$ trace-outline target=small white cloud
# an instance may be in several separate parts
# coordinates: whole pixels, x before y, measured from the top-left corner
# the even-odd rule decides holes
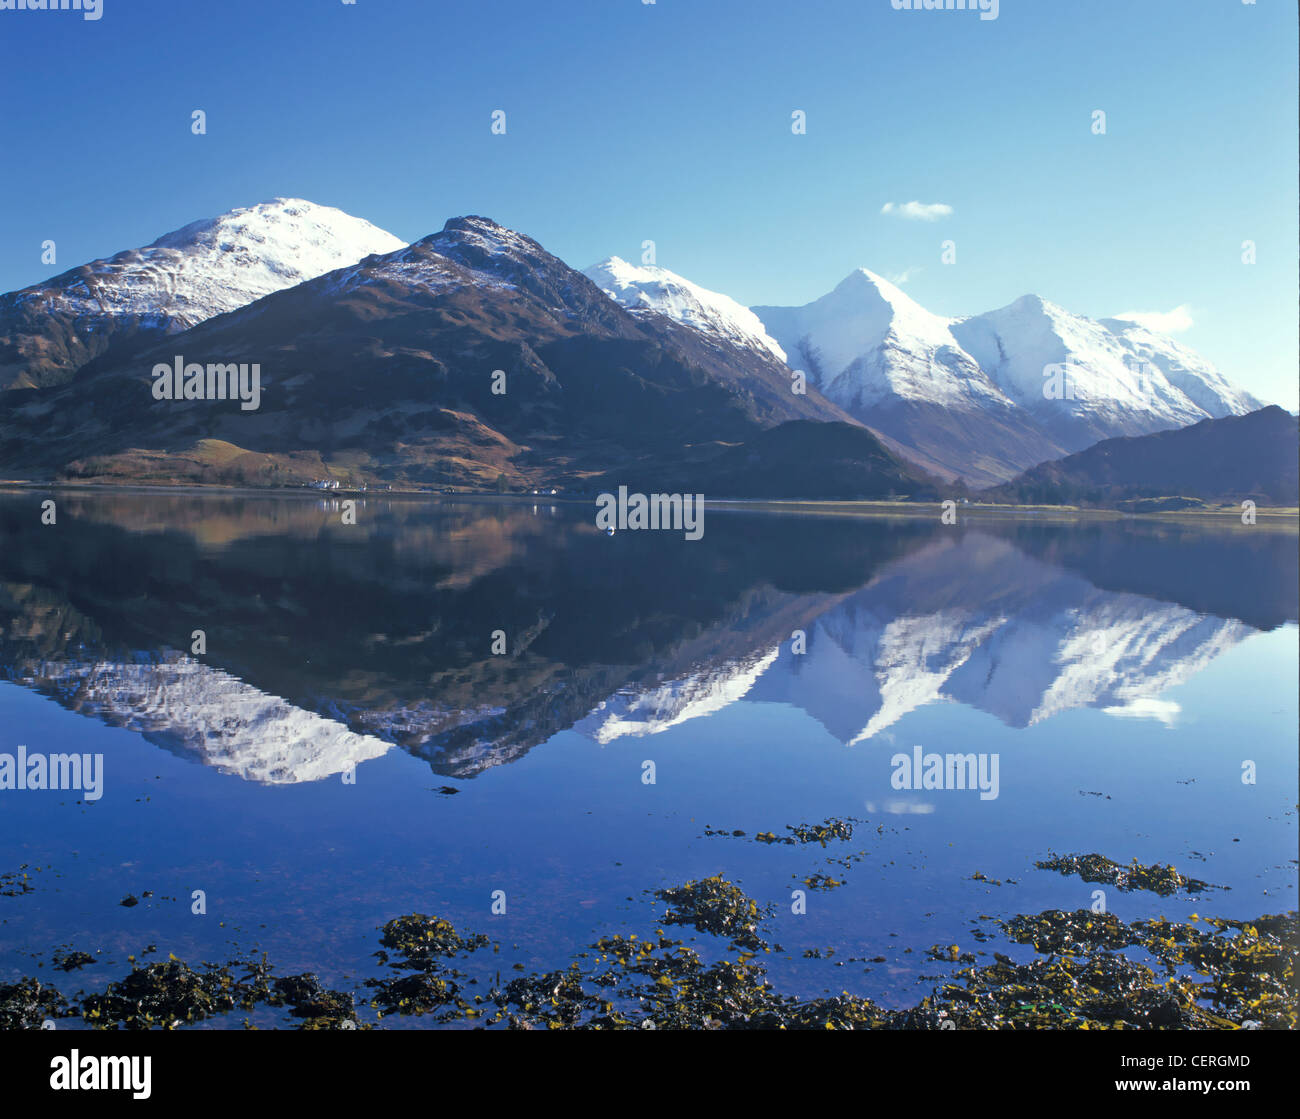
[[[1195,325],[1189,305],[1181,305],[1167,312],[1140,312],[1134,311],[1117,314],[1114,318],[1134,322],[1156,333],[1171,334],[1185,331]]]
[[[920,273],[924,270],[922,266],[911,266],[900,273],[887,276],[887,279],[892,283],[900,287],[909,282],[912,278]]]
[[[874,814],[882,811],[887,814],[894,815],[926,815],[933,814],[936,806],[932,803],[898,800],[892,800],[879,805],[872,801],[865,802],[866,811]]]
[[[1123,706],[1111,706],[1103,708],[1104,713],[1113,717],[1127,718],[1150,719],[1157,721],[1169,728],[1175,728],[1181,714],[1181,706],[1178,702],[1149,697],[1132,699]]]
[[[935,221],[941,218],[951,216],[954,211],[952,206],[942,203],[922,203],[918,201],[912,201],[901,204],[887,202],[881,209],[881,215],[892,215],[908,220]]]

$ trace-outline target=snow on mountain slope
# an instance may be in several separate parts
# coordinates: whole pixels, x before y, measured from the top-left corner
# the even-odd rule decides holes
[[[322,780],[386,753],[392,745],[378,738],[353,732],[339,722],[303,709],[187,656],[125,663],[105,661],[42,662],[37,676],[20,679],[82,714],[138,732],[156,744],[224,772],[259,784],[289,784]]]
[[[297,199],[277,199],[190,224],[146,246],[87,263],[38,284],[0,296],[0,389],[62,384],[91,361],[115,349],[142,345],[159,334],[175,333],[373,254],[392,252],[404,242],[369,223],[338,210]]]
[[[392,252],[404,244],[397,237],[339,210],[298,199],[276,199],[192,223],[164,236],[144,248],[123,251],[106,260],[96,260],[9,296],[18,304],[37,300],[47,312],[87,317],[137,316],[176,332],[218,314],[357,261],[370,254]]]
[[[780,649],[774,648],[735,662],[709,668],[651,689],[625,689],[600,702],[588,716],[574,726],[574,730],[587,734],[603,746],[622,737],[639,737],[660,733],[690,720],[712,714],[743,698],[755,682],[777,658]]]
[[[1149,362],[1163,374],[1165,378],[1212,418],[1245,414],[1265,406],[1264,402],[1230,384],[1214,365],[1189,348],[1134,321],[1116,318],[1098,320],[1132,353],[1135,360]]]
[[[372,261],[360,261],[350,268],[346,266],[322,280],[321,291],[344,293],[379,283],[392,282],[407,288],[436,293],[469,288],[503,291],[520,290],[539,292],[547,285],[562,284],[565,266],[529,237],[482,217],[470,216],[447,220],[444,229]],[[565,291],[549,290],[547,303],[563,298]],[[566,308],[552,307],[564,314]]]
[[[804,370],[827,397],[849,410],[868,408],[891,397],[954,406],[1006,408],[1010,403],[953,336],[949,321],[924,309],[895,285],[865,269],[857,269],[824,297],[802,307],[757,306],[751,309],[788,355],[790,367]]]
[[[644,311],[658,312],[704,333],[715,335],[731,343],[762,352],[766,350],[783,362],[787,360],[786,352],[765,330],[757,315],[728,296],[701,287],[668,270],[655,266],[633,265],[615,256],[585,269],[584,274],[621,305],[634,313]]]
[[[1184,426],[1205,419],[1209,414],[1168,379],[1158,364],[1142,360],[1134,342],[1125,340],[1103,324],[1071,313],[1039,297],[1029,294],[1002,308],[953,323],[952,333],[1003,391],[1033,416],[1071,452],[1116,435],[1137,435]],[[1189,372],[1182,378],[1190,384],[1195,378]]]
[[[802,307],[757,306],[752,309],[787,355],[789,367],[804,370],[825,396],[890,441],[893,448],[934,473],[982,486],[1108,438],[1179,428],[1210,417],[1244,413],[1262,406],[1254,397],[1233,387],[1212,365],[1187,348],[1136,323],[1115,319],[1099,322],[1073,314],[1036,296],[1025,296],[1005,308],[962,319],[948,319],[927,311],[891,282],[860,268],[824,297]]]
[[[1113,594],[1092,589],[1076,594],[1071,580],[1062,580],[1060,588],[1009,622],[953,673],[944,690],[953,699],[979,707],[1012,726],[1029,727],[1070,709],[1090,707],[1121,715],[1153,715],[1167,721],[1178,713],[1171,701],[1154,702],[1168,689],[1186,682],[1223,653],[1256,631],[1240,621],[1200,615],[1175,604],[1159,603],[1130,594]],[[1055,609],[1045,609],[1059,596]]]
[[[858,745],[878,738],[912,712],[929,703],[954,701],[991,714],[1010,727],[1029,727],[1068,710],[1093,707],[1112,715],[1174,719],[1179,709],[1161,693],[1190,679],[1220,655],[1258,631],[1240,620],[1201,614],[1180,605],[1098,588],[1086,579],[1030,557],[1004,541],[973,534],[948,547],[932,546],[882,571],[874,582],[835,605],[808,627],[807,652],[796,656],[785,646],[777,659],[753,684],[745,698],[754,702],[782,702],[801,707],[844,744]]]
[[[989,713],[1011,727],[1030,727],[1072,709],[1093,708],[1111,715],[1177,720],[1178,704],[1161,697],[1257,631],[1241,621],[1199,614],[1179,605],[1103,590],[1004,546],[935,550],[931,570],[912,573],[900,564],[901,583],[891,585],[889,577],[838,602],[809,626],[807,652],[795,655],[786,644],[719,670],[693,674],[650,689],[626,689],[607,700],[574,728],[601,742],[662,732],[700,714],[711,714],[740,700],[799,706],[846,746],[858,746],[879,738],[912,712],[932,703],[953,701]],[[901,590],[932,593],[945,584],[984,582],[990,589],[990,608],[936,607],[894,597]],[[1008,572],[1025,584],[1020,592],[1006,586]]]

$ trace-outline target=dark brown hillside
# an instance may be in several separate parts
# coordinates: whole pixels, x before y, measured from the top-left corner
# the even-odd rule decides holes
[[[443,231],[388,255],[377,256],[220,315],[122,362],[87,368],[69,385],[22,394],[0,422],[0,476],[282,485],[324,476],[351,483],[488,488],[557,483],[571,485],[634,460],[679,461],[684,446],[739,443],[790,419],[854,422],[815,393],[793,394],[788,369],[774,358],[715,342],[657,316],[632,317],[583,276],[531,240],[480,217],[449,220]],[[179,355],[187,362],[257,363],[261,370],[261,407],[245,411],[232,401],[160,401],[153,399],[151,369]],[[505,393],[493,392],[495,370],[504,371]]]
[[[1189,427],[1142,436],[1109,439],[1061,460],[1040,464],[1004,486],[986,492],[986,496],[1022,502],[1065,504],[1107,505],[1164,498],[1183,498],[1199,502],[1240,502],[1248,499],[1260,504],[1294,506],[1300,498],[1300,438],[1296,418],[1278,406],[1270,406],[1245,415],[1205,420]]]

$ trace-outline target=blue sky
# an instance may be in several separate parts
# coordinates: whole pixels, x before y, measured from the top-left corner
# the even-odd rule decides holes
[[[103,19],[87,22],[76,12],[0,11],[1,176],[0,291],[45,279],[40,242],[56,239],[59,270],[151,240],[194,219],[282,195],[338,206],[411,240],[440,228],[449,216],[478,212],[523,231],[578,268],[612,254],[638,260],[643,239],[657,242],[659,264],[748,304],[797,304],[821,296],[858,265],[895,279],[928,309],[951,316],[992,309],[1031,291],[1084,315],[1175,311],[1192,323],[1176,335],[1258,396],[1297,410],[1297,7],[1294,0],[1001,0],[995,21],[958,11],[895,11],[889,0],[821,0],[805,5],[769,0],[487,0],[451,4],[414,0],[103,0]],[[949,205],[952,214],[931,222],[880,213],[886,202]],[[207,112],[208,135],[190,133],[193,109]],[[490,133],[494,109],[507,111],[507,135]],[[791,133],[793,110],[807,112],[807,134]],[[941,241],[956,242],[956,263],[941,263]],[[1106,112],[1106,135],[1092,133],[1095,109]],[[1256,264],[1241,263],[1245,240],[1256,242]]]

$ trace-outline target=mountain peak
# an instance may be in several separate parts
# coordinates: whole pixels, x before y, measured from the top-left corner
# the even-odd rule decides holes
[[[894,283],[862,266],[854,270],[826,295],[802,308],[754,308],[763,321],[785,319],[788,312],[798,311],[805,331],[810,330],[817,335],[829,365],[825,372],[839,373],[857,357],[892,337],[896,342],[921,341],[930,347],[956,346],[948,334],[948,320],[927,310]],[[775,328],[776,337],[783,339],[783,328]]]
[[[346,263],[355,248],[358,259],[371,253],[394,251],[405,243],[364,220],[337,209],[297,198],[277,197],[252,206],[234,209],[211,218],[197,220],[161,237],[142,250],[241,252],[283,265],[308,279]],[[325,266],[314,270],[318,262]]]
[[[584,270],[584,274],[612,299],[633,313],[657,312],[715,338],[786,361],[785,351],[767,333],[757,315],[726,295],[702,287],[664,268],[654,265],[634,265],[615,255]]]
[[[1051,318],[1079,318],[1060,306],[1034,293],[1027,293],[1000,310],[1005,313],[1015,313],[1023,315],[1041,315]],[[1000,312],[991,312],[995,314]]]
[[[494,220],[480,215],[465,215],[446,219],[442,232],[464,231],[477,232],[484,232],[507,231],[507,228]]]
[[[1098,321],[1073,313],[1036,295],[1026,295],[999,309],[956,322],[953,333],[1007,395],[1034,414],[1064,450],[1077,451],[1109,436],[1140,436],[1155,430],[1183,427],[1207,417],[1247,412],[1257,401],[1236,390],[1210,364],[1168,339],[1147,333],[1129,332],[1114,321]]]
[[[873,294],[891,306],[902,305],[919,306],[915,301],[892,282],[864,267],[859,267],[852,272],[834,288],[832,294],[859,295],[866,293]]]
[[[893,282],[863,266],[852,272],[818,303],[824,302],[839,313],[859,315],[868,314],[885,330],[892,330],[899,336],[921,336],[932,342],[947,332],[949,321],[925,308]],[[950,338],[941,344],[951,343]]]
[[[43,282],[0,297],[0,351],[7,344],[21,359],[0,372],[0,388],[58,383],[93,358],[139,334],[167,334],[192,327],[216,315],[238,309],[262,297],[356,263],[369,255],[391,253],[405,244],[391,234],[345,212],[297,198],[277,198],[189,223],[142,248],[126,250],[79,266]],[[52,348],[48,341],[52,322],[58,321],[63,342]]]
[[[793,357],[793,364],[808,371],[825,396],[859,418],[884,401],[932,404],[946,409],[1005,408],[1009,404],[952,336],[949,320],[926,310],[894,283],[865,268],[855,269],[829,293],[804,307],[754,307],[765,327]]]
[[[563,265],[534,240],[489,218],[477,215],[467,215],[448,219],[442,230],[425,239],[426,243],[437,252],[472,269],[499,270],[508,263],[521,267],[546,268]]]

